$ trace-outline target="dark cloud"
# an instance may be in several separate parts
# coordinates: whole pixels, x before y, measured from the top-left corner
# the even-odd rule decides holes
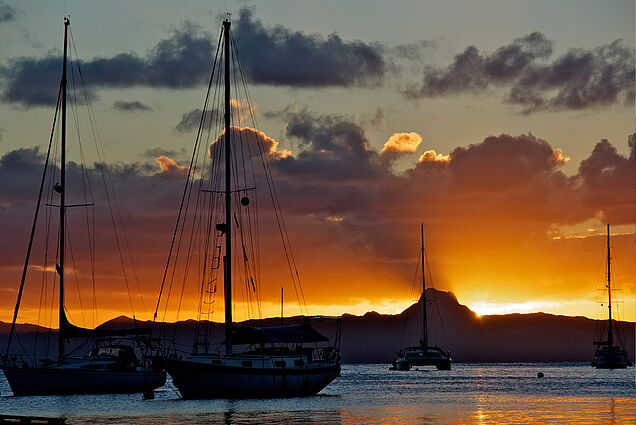
[[[330,86],[375,85],[383,79],[385,65],[380,47],[358,41],[345,41],[335,34],[324,37],[296,32],[281,26],[267,27],[254,17],[249,9],[243,8],[239,13],[239,19],[233,23],[233,32],[247,75],[256,83],[307,87]],[[121,53],[111,57],[98,57],[78,62],[89,87],[96,89],[104,87],[115,88],[124,88],[136,86],[178,88],[189,88],[204,83],[208,79],[217,39],[197,26],[187,22],[182,28],[175,30],[170,37],[160,41],[143,56],[131,52]],[[24,107],[55,104],[61,72],[61,59],[58,52],[42,58],[24,57],[10,59],[5,67],[0,67],[0,77],[3,81],[2,98],[4,102],[20,104]]]
[[[266,26],[259,20],[254,18],[252,10],[243,7],[239,13],[239,19],[233,23],[233,33],[243,63],[251,80],[257,83],[305,87],[371,85],[379,84],[384,76],[386,64],[380,46],[359,41],[344,41],[337,34],[333,33],[326,37],[314,34],[307,34],[280,26]]]
[[[635,63],[633,50],[623,45],[622,41],[618,40],[591,50],[573,49],[550,64],[533,66],[521,73],[510,90],[507,101],[522,106],[526,113],[542,110],[576,110],[613,104],[634,105]]]
[[[472,45],[455,57],[451,65],[446,68],[426,68],[422,83],[408,87],[405,91],[406,96],[412,98],[444,96],[467,92],[475,93],[483,91],[490,87],[504,87],[509,88],[505,101],[521,106],[524,114],[540,110],[576,110],[618,103],[632,104],[634,99],[634,53],[619,41],[592,49],[574,49],[548,63],[543,62],[552,56],[552,42],[539,32],[534,32],[490,53],[482,53]]]
[[[301,151],[296,157],[289,157],[281,160],[278,166],[284,169],[288,173],[303,175],[321,174],[324,179],[352,180],[374,178],[385,171],[386,166],[377,152],[369,147],[369,142],[362,127],[341,116],[315,116],[306,110],[301,112],[290,115],[287,127],[287,136],[299,140]]]
[[[584,189],[584,201],[588,207],[601,211],[608,222],[615,223],[630,223],[634,218],[634,183],[636,179],[636,166],[635,143],[636,133],[629,137],[630,156],[626,157],[618,153],[617,149],[607,140],[603,139],[596,144],[590,156],[580,163],[578,172]]]
[[[39,180],[41,179],[41,167],[44,160],[44,156],[37,147],[17,149],[6,153],[0,158],[0,181],[7,183],[0,193],[0,204],[8,205],[14,202],[19,202],[37,195],[37,191],[34,196],[33,190],[37,190]],[[31,191],[24,189],[29,187]]]
[[[15,9],[11,6],[3,2],[0,2],[0,23],[5,22],[11,21],[15,19],[16,15]]]
[[[145,57],[141,57],[134,53],[121,53],[109,58],[97,57],[87,61],[80,61],[78,65],[87,81],[87,85],[92,88],[107,87],[123,88],[137,86],[179,88],[193,87],[207,80],[211,64],[214,47],[208,34],[200,31],[199,27],[192,24],[185,24],[182,28],[174,31],[171,37],[162,40],[149,51]],[[5,102],[22,104],[23,106],[50,105],[55,103],[58,89],[62,63],[59,55],[50,55],[44,58],[24,57],[10,60],[7,66],[0,68],[0,75],[5,81],[2,97]]]
[[[423,83],[418,87],[412,87],[405,93],[410,97],[419,97],[423,96],[436,97],[468,91],[478,91],[487,87],[490,83],[505,82],[514,78],[537,58],[548,58],[552,52],[552,43],[541,34],[536,32],[527,36],[516,39],[510,44],[500,48],[492,54],[482,54],[475,46],[470,46],[461,53],[455,56],[453,63],[444,69],[431,68],[426,70]]]
[[[198,128],[201,122],[202,117],[202,113],[201,109],[195,109],[182,115],[181,119],[175,128],[176,131],[183,132],[189,132],[194,130]],[[207,122],[207,124],[218,121],[224,114],[216,109],[206,110],[205,116],[203,118],[204,126]]]
[[[118,110],[125,112],[137,112],[142,111],[140,112],[152,111],[152,108],[138,101],[129,101],[131,102],[123,101],[116,101],[113,107]]]
[[[155,159],[160,156],[173,157],[177,156],[184,155],[186,152],[184,148],[178,151],[161,148],[157,147],[157,148],[148,149],[139,155],[146,158]]]
[[[538,175],[556,172],[558,168],[565,163],[566,159],[562,157],[559,150],[554,150],[547,141],[537,138],[531,134],[516,136],[503,134],[499,136],[491,136],[476,144],[472,144],[467,147],[458,147],[451,151],[447,164],[452,175],[452,186],[455,191],[495,191],[518,190],[525,184],[531,183]]]

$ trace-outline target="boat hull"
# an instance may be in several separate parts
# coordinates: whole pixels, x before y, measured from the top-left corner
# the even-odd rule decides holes
[[[411,359],[407,360],[410,367],[417,366],[435,366],[439,370],[451,370],[451,361],[446,358],[427,358],[419,358]]]
[[[166,369],[171,376],[183,399],[221,398],[276,398],[306,396],[315,395],[340,375],[340,364],[332,363],[304,368],[263,368],[216,365],[186,360],[167,359]]]
[[[610,349],[606,346],[596,351],[594,358],[591,364],[594,367],[598,369],[623,369],[632,365],[628,358],[626,351],[617,346],[615,346]]]
[[[41,367],[36,368],[20,367],[3,367],[3,370],[14,396],[53,395],[82,394],[140,393],[151,391],[165,384],[166,373],[162,371],[151,371],[147,372],[137,371],[95,371],[69,368]]]
[[[452,359],[450,353],[446,353],[438,347],[408,347],[402,352],[401,350],[399,357],[393,363],[392,370],[410,370],[411,367],[416,366],[434,366],[439,370],[451,370]]]

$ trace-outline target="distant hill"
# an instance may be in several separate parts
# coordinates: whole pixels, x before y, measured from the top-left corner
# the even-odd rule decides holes
[[[467,307],[459,304],[453,293],[427,289],[430,342],[452,351],[454,359],[459,362],[506,362],[591,361],[594,350],[593,341],[598,339],[604,322],[583,317],[573,317],[539,313],[478,316]],[[395,352],[404,346],[417,344],[421,330],[420,315],[421,301],[397,315],[384,315],[372,311],[362,316],[344,314],[342,321],[342,362],[353,363],[378,362],[388,363],[394,360]],[[187,352],[191,350],[196,324],[192,319],[172,324],[155,324],[155,337],[162,333],[170,338],[175,334],[177,347]],[[634,361],[634,322],[616,322],[630,358]],[[28,349],[36,343],[34,325],[21,324],[17,326],[20,343]],[[40,329],[39,348],[41,355],[47,350],[54,353],[56,330]],[[121,316],[99,326],[104,329],[127,328],[135,326],[132,319]],[[335,327],[332,321],[320,319],[313,322],[315,327],[329,337],[334,334]],[[220,343],[223,338],[223,325],[219,323],[208,323],[213,341]],[[4,349],[11,324],[0,323],[0,347]],[[258,322],[263,325],[279,325],[280,318],[270,318]],[[49,344],[43,343],[42,334],[50,336]],[[288,323],[303,317],[285,318]],[[137,326],[149,326],[149,323],[137,322]]]

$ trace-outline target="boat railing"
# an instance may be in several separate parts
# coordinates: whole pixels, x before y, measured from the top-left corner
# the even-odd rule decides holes
[[[4,354],[0,356],[0,362],[3,367],[20,367],[22,368],[27,367],[31,367],[34,363],[26,359],[23,354]]]

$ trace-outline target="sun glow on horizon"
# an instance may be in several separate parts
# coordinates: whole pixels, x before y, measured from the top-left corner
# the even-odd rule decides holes
[[[532,301],[517,303],[506,303],[484,302],[480,301],[466,305],[479,316],[490,315],[502,315],[516,313],[525,313],[546,312],[546,310],[553,310],[562,306],[562,303],[558,302]]]

